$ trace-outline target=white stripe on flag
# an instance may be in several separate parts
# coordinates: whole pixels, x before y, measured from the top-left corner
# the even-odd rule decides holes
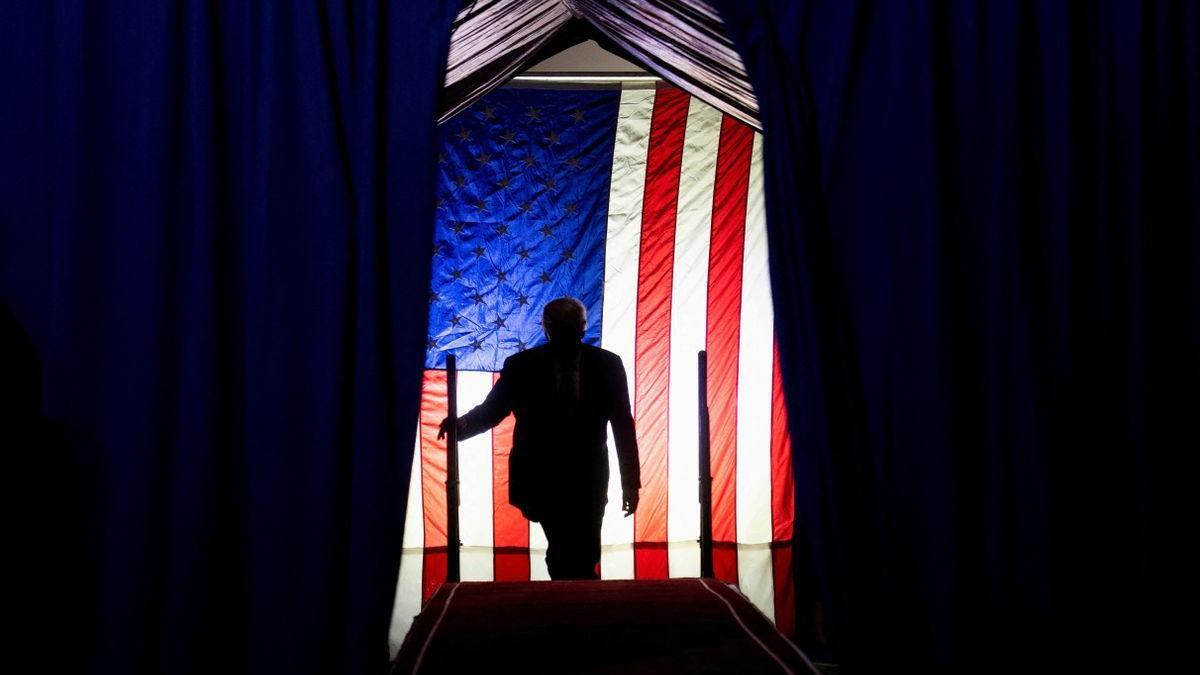
[[[762,135],[755,133],[750,167],[743,260],[743,293],[739,355],[737,488],[738,584],[743,593],[769,618],[774,618],[774,580],[772,555],[769,545],[773,538],[771,490],[771,426],[773,383],[773,312],[771,302],[766,225],[763,198]]]
[[[705,348],[707,333],[707,287],[714,184],[722,117],[720,112],[696,98],[690,100],[683,150],[677,213],[672,290],[670,377],[669,385],[668,538],[673,545],[668,547],[670,577],[699,576],[698,430],[698,402],[697,353]]]
[[[774,622],[775,611],[774,602],[774,578],[772,553],[769,544],[738,544],[739,589],[755,606]]]
[[[530,522],[530,580],[551,580],[545,560],[547,541],[543,530],[540,524]]]
[[[402,552],[388,640],[389,656],[394,658],[421,607],[422,592],[423,542],[424,535],[422,497],[420,439],[418,426],[415,442],[406,506],[405,525],[402,542]]]
[[[773,325],[762,188],[761,135],[755,133],[750,170],[743,258],[742,305],[740,324],[737,449],[737,530],[739,543],[769,543],[772,539],[771,491],[767,489],[771,483],[771,433],[773,357]]]
[[[395,658],[415,618],[421,610],[422,590],[422,571],[424,552],[420,549],[404,549],[401,556],[397,587],[388,639],[389,657]]]
[[[655,94],[654,90],[627,90],[622,92],[617,124],[611,180],[606,235],[602,347],[619,355],[625,367],[631,400],[633,399],[636,322],[636,304],[639,263],[641,224],[649,134]],[[610,475],[607,506],[602,527],[601,577],[605,579],[630,579],[634,577],[633,546],[612,546],[618,544],[630,544],[633,540],[633,519],[624,517],[621,511],[622,491],[619,467],[610,429],[609,438],[609,459]]]
[[[491,581],[493,577],[492,435],[488,432],[460,442],[459,447],[460,493],[460,529],[463,546],[461,557],[461,576],[463,581]],[[458,409],[461,416],[483,401],[492,387],[492,372],[459,371],[458,376]]]
[[[423,500],[420,434],[419,422],[414,444],[412,467],[406,504],[405,527],[403,534],[402,545],[405,549],[421,549],[424,544],[424,523]]]

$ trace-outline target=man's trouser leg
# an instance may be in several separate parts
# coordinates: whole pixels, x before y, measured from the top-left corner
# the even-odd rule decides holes
[[[547,515],[541,521],[548,543],[546,562],[551,579],[597,579],[596,566],[600,558],[600,532],[603,515],[603,508],[590,507],[558,509]]]

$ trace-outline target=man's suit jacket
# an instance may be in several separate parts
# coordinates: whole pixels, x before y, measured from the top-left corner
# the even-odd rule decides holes
[[[509,464],[509,501],[535,522],[549,508],[602,508],[606,502],[609,475],[606,424],[612,424],[623,489],[640,489],[640,471],[636,439],[624,368],[618,355],[583,343],[566,348],[546,344],[517,353],[506,359],[500,376],[485,401],[460,418],[459,437],[463,440],[491,428],[512,412],[516,418]],[[577,357],[578,361],[578,400],[571,394],[576,388],[562,374]]]

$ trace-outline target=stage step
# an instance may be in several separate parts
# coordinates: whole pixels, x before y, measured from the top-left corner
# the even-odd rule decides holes
[[[777,631],[772,623],[735,589],[712,579],[605,581],[475,582],[443,585],[416,619],[391,669],[393,674],[428,673],[771,673],[818,674],[805,655]]]

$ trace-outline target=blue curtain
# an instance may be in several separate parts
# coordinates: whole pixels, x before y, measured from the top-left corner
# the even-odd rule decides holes
[[[1195,524],[1200,424],[1200,5],[1188,2],[739,2],[718,3],[755,83],[765,130],[766,191],[775,308],[793,437],[799,523],[807,567],[825,613],[823,640],[852,672],[996,673],[1153,672],[1193,660],[1181,656],[1196,604]],[[810,645],[822,642],[810,613]]]
[[[396,573],[424,346],[433,215],[435,111],[455,3],[112,1],[6,2],[0,13],[3,71],[0,116],[0,298],[5,302],[4,364],[33,374],[19,379],[0,372],[5,394],[28,404],[7,406],[3,454],[12,461],[5,515],[29,538],[5,543],[23,569],[10,579],[28,603],[13,613],[41,671],[381,673]]]

